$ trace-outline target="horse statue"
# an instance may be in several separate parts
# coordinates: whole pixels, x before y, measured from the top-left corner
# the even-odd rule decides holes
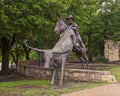
[[[86,54],[86,51],[85,46],[83,42],[79,33],[77,31],[77,33],[79,40],[80,43],[76,43],[78,44],[80,45],[76,46],[74,45],[73,49],[73,53],[74,51],[77,57],[78,57],[82,64],[83,69],[88,69],[88,58]],[[54,31],[54,32],[58,34],[58,33],[62,32],[60,36],[61,39],[64,34],[65,34],[65,30],[69,28],[70,30],[70,27],[66,25],[66,24],[62,18],[58,18],[57,23],[56,21],[56,25]],[[74,44],[75,43],[74,41],[76,41],[74,40],[78,38],[72,38],[73,40]],[[87,64],[84,64],[85,63]]]
[[[52,49],[46,50],[45,50],[34,48],[30,46],[26,43],[25,44],[26,47],[39,52],[44,53],[44,69],[48,69],[51,63],[53,66],[53,71],[51,81],[51,85],[55,84],[54,83],[57,70],[58,69],[62,70],[61,71],[60,74],[60,78],[59,85],[62,85],[63,83],[64,69],[66,60],[69,55],[72,51],[74,47],[74,42],[76,43],[77,41],[75,33],[72,29],[67,27],[67,25],[62,21],[64,20],[59,19],[56,24],[56,28],[58,25],[60,29],[59,28],[59,31],[63,31],[62,35],[61,36],[58,41]],[[62,26],[64,25],[59,25],[61,21],[66,25]],[[54,30],[57,31],[58,31],[58,30]]]

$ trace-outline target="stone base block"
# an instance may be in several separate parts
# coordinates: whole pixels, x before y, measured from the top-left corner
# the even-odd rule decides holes
[[[108,71],[103,71],[91,70],[75,69],[65,69],[64,75],[64,79],[69,80],[79,81],[92,82],[107,82],[112,83],[117,82],[117,81],[113,75],[110,75],[112,74]],[[40,67],[35,65],[28,65],[22,64],[18,64],[17,69],[18,72],[27,76],[36,77],[40,77],[41,79],[41,77],[45,78],[46,77],[50,77],[51,79],[52,73],[52,69],[46,70],[42,70],[44,69]]]

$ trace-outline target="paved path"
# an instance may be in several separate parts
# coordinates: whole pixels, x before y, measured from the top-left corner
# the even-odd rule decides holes
[[[120,96],[120,83],[115,83],[117,84],[111,84],[99,87],[95,88],[88,89],[80,91],[75,92],[68,94],[64,94],[60,96]]]

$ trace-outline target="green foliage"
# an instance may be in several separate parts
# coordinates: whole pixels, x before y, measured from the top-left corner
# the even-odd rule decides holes
[[[36,60],[38,55],[38,52],[34,52],[36,51],[30,53],[30,57],[34,60]]]
[[[119,33],[120,29],[120,26],[119,28],[120,22],[119,23],[120,17],[120,5],[119,7],[120,3],[120,2],[112,3],[111,1],[111,4],[106,4],[106,6],[104,8],[104,12],[101,12],[100,17],[102,21],[100,22],[102,22],[102,26],[100,26],[104,29],[103,30],[102,34],[104,35],[104,39],[107,39],[120,40],[119,35],[120,37],[120,31]]]
[[[99,56],[95,58],[94,62],[97,63],[106,63],[104,64],[109,63],[109,60],[103,56]]]
[[[1,10],[0,8],[1,17],[0,21],[1,23],[1,27],[0,36],[5,36],[10,39],[11,38],[13,33],[14,33],[18,34],[16,40],[16,41],[27,38],[29,40],[37,42],[38,38],[38,32],[40,32],[40,42],[41,48],[50,48],[55,44],[58,39],[59,35],[54,34],[53,29],[54,28],[57,16],[62,16],[60,17],[66,18],[68,14],[72,14],[75,18],[75,23],[76,21],[79,26],[79,31],[85,44],[88,45],[88,40],[91,33],[92,35],[92,41],[90,42],[93,42],[92,46],[97,44],[97,42],[103,42],[104,39],[106,39],[110,38],[119,40],[118,34],[119,35],[120,35],[119,28],[119,15],[119,7],[119,2],[115,3],[111,2],[111,5],[108,5],[104,6],[103,11],[106,11],[104,12],[98,12],[98,9],[103,7],[101,5],[103,1],[101,0],[90,0],[86,1],[80,0],[74,1],[76,0],[65,0],[67,1],[61,0],[31,0],[23,1],[25,0],[20,1],[8,0],[1,0]],[[112,12],[107,12],[108,8]],[[104,32],[105,28],[108,31]],[[52,43],[50,45],[49,41],[50,42]],[[105,24],[107,23],[108,25]]]
[[[111,0],[104,0],[106,3],[103,7],[103,0],[51,0],[0,0],[0,15],[1,13],[0,20],[0,48],[2,49],[1,43],[2,44],[3,43],[2,38],[4,37],[8,40],[9,50],[14,45],[10,43],[12,42],[14,37],[16,45],[17,44],[21,44],[22,45],[23,40],[26,39],[30,42],[32,46],[37,47],[38,47],[38,40],[40,40],[40,48],[43,49],[48,49],[52,48],[57,41],[59,37],[59,34],[57,35],[53,32],[55,24],[57,17],[63,17],[64,20],[68,15],[68,14],[72,14],[74,17],[75,22],[77,23],[79,27],[79,31],[84,43],[85,43],[87,51],[89,58],[95,57],[101,55],[99,56],[103,56],[104,44],[104,39],[120,40],[120,5],[120,1],[116,0],[116,3]],[[14,49],[13,47],[12,50]]]

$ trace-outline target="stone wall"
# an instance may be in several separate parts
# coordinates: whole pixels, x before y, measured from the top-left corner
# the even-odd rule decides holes
[[[107,71],[101,71],[91,70],[75,69],[65,69],[64,78],[66,80],[82,81],[91,82],[109,82],[113,83],[111,82],[116,82],[116,80],[114,76],[109,73],[111,72]],[[27,76],[42,78],[51,78],[52,74],[52,69],[46,70],[42,70],[44,69],[36,65],[22,64],[21,62],[19,65],[18,63],[17,70],[18,72]],[[60,72],[59,70],[58,74]]]
[[[105,39],[104,48],[104,52],[105,58],[109,59],[110,63],[112,61],[116,61],[120,60],[120,41],[106,40]]]

